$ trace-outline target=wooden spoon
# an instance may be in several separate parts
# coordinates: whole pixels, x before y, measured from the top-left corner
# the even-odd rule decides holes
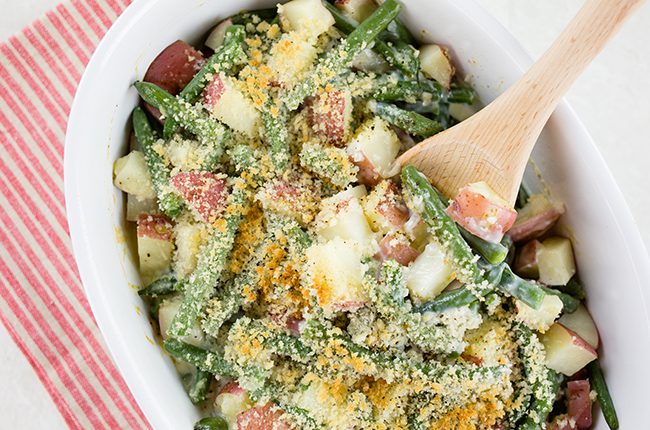
[[[460,188],[470,183],[484,181],[513,207],[524,171],[532,150],[546,122],[565,93],[579,75],[595,57],[633,11],[642,4],[644,0],[588,0],[556,41],[519,81],[489,105],[465,121],[420,143],[399,157],[398,162],[402,165],[413,164],[421,171],[446,195],[451,198],[455,197]]]

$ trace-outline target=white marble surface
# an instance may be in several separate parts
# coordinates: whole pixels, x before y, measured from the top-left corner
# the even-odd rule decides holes
[[[595,62],[578,81],[568,95],[568,99],[594,138],[625,196],[640,227],[646,245],[650,247],[650,224],[646,222],[650,209],[650,169],[647,165],[650,160],[650,59],[648,48],[650,41],[650,3],[648,3],[628,23]],[[65,428],[63,421],[31,368],[4,329],[0,328],[0,379],[8,389],[0,391],[0,413],[3,423],[2,427],[28,430]],[[582,0],[478,0],[483,6],[497,17],[515,36],[534,58],[540,55],[582,4]],[[4,40],[56,4],[59,0],[0,0],[0,40]]]

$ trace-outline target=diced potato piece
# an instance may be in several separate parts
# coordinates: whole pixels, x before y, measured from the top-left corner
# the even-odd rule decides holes
[[[521,321],[527,326],[532,329],[544,333],[552,325],[559,316],[563,308],[563,304],[558,296],[547,294],[543,300],[539,309],[535,309],[529,306],[520,300],[516,300],[517,319]]]
[[[353,243],[345,241],[338,236],[326,243],[312,245],[307,251],[307,258],[310,270],[311,286],[320,306],[327,312],[350,310],[355,310],[364,306],[369,300],[368,293],[365,289],[362,282],[365,269],[361,261],[362,254],[358,246]]]
[[[386,122],[377,116],[363,123],[347,147],[347,152],[354,163],[359,166],[362,173],[359,178],[361,182],[373,185],[377,183],[383,178],[388,178],[393,176],[397,173],[394,161],[399,151],[401,143],[399,139]]]
[[[543,283],[549,285],[566,285],[576,272],[576,268],[573,253],[571,242],[569,239],[561,237],[551,237],[542,242],[542,247],[538,254],[539,280]]]
[[[279,82],[289,86],[295,85],[300,80],[304,73],[313,63],[317,55],[317,49],[309,42],[304,40],[295,32],[290,32],[282,35],[280,39],[272,48],[270,52],[270,57],[267,64]]]
[[[395,184],[390,181],[381,181],[363,201],[364,212],[374,231],[378,231],[385,234],[391,231],[401,228],[409,220],[409,211],[404,202]]]
[[[138,218],[137,237],[138,252],[140,264],[140,272],[144,283],[148,284],[159,276],[169,271],[174,247],[172,241],[172,226],[169,220],[165,216],[144,214]]]
[[[539,337],[544,347],[546,355],[546,365],[550,368],[567,376],[571,376],[583,368],[589,363],[597,358],[597,353],[584,339],[580,338],[577,334],[557,322],[545,333]]]
[[[447,213],[459,224],[471,233],[489,242],[497,243],[501,241],[504,235],[513,225],[517,216],[517,212],[509,207],[508,203],[495,193],[486,182],[476,182],[468,185],[460,189],[458,193],[447,209]]]
[[[221,214],[225,209],[228,192],[226,188],[226,182],[223,176],[208,172],[202,172],[195,171],[191,172],[181,172],[171,177],[170,184],[177,190],[184,200],[192,210],[201,220],[212,224],[216,222]]]
[[[597,327],[587,308],[581,304],[574,313],[566,313],[557,321],[577,334],[587,342],[595,349],[597,349],[599,345],[599,335]]]
[[[372,238],[372,230],[371,230],[358,199],[355,197],[343,200],[324,201],[323,208],[316,218],[316,228],[319,235],[328,240],[338,237],[345,240],[349,240],[361,244],[367,244]]]
[[[134,222],[137,221],[138,217],[143,214],[156,214],[158,211],[158,206],[156,198],[147,199],[141,200],[132,194],[127,194],[126,220]]]
[[[539,277],[538,254],[542,248],[541,242],[534,240],[529,242],[520,249],[515,261],[513,269],[519,275],[531,279],[536,279]]]
[[[204,44],[209,48],[215,51],[222,45],[225,38],[226,32],[229,27],[233,25],[231,19],[226,19],[217,25],[212,31],[207,38]]]
[[[204,95],[204,103],[214,116],[234,130],[244,134],[249,138],[253,138],[257,136],[260,122],[260,114],[251,100],[247,97],[236,87],[234,79],[222,73],[217,73],[206,88]]]
[[[230,428],[237,428],[237,418],[239,414],[249,409],[253,406],[253,403],[248,395],[248,393],[235,382],[231,382],[223,387],[222,389],[215,399],[215,406],[218,412],[222,414],[228,423]]]
[[[380,251],[375,256],[375,258],[381,261],[394,260],[402,265],[407,266],[412,262],[415,261],[420,254],[420,252],[413,248],[408,240],[404,235],[392,233],[387,235],[380,241],[379,245]]]
[[[511,238],[516,242],[534,239],[541,236],[554,226],[557,221],[564,212],[564,206],[560,203],[550,201],[544,194],[537,194],[531,196],[525,206],[518,211],[517,219],[515,223],[508,233]]]
[[[205,63],[202,53],[183,41],[177,40],[164,49],[151,63],[145,74],[143,81],[155,84],[164,89],[173,95],[177,95],[192,79]],[[160,120],[161,116],[160,111],[149,104],[145,104],[148,111],[155,117]]]
[[[337,203],[355,198],[360,200],[368,194],[367,189],[365,185],[360,185],[351,187],[332,196],[325,200],[324,203],[325,204]]]
[[[377,7],[377,5],[374,0],[336,0],[335,5],[346,15],[359,23],[363,22],[367,18],[374,12]]]
[[[308,224],[314,219],[319,203],[315,191],[310,187],[298,181],[287,180],[283,179],[267,182],[261,190],[257,193],[256,198],[262,205],[265,211],[268,210],[292,218],[304,225]]]
[[[339,146],[344,145],[349,136],[352,119],[352,96],[350,90],[334,90],[330,91],[325,91],[315,96],[307,106],[309,119],[313,130],[326,141],[330,144]]]
[[[320,0],[292,0],[278,7],[282,25],[285,30],[293,30],[298,32],[307,40],[312,40],[328,30],[336,23],[331,13],[322,4]]]
[[[270,402],[264,405],[259,405],[240,413],[237,417],[237,422],[235,428],[238,430],[291,430],[295,428],[286,418],[286,413],[273,403]]]
[[[436,81],[446,88],[450,88],[451,80],[455,72],[448,55],[447,51],[439,45],[431,44],[422,46],[420,49],[419,57],[422,71],[428,76]]]
[[[463,103],[450,103],[449,108],[449,112],[450,116],[458,121],[463,121],[474,115],[477,111],[476,107]]]
[[[409,266],[406,284],[410,292],[411,299],[417,304],[431,300],[441,293],[451,282],[454,278],[454,272],[446,257],[445,253],[439,244],[432,242],[427,245],[421,255]]]
[[[154,199],[156,196],[149,171],[143,154],[138,151],[132,151],[127,155],[116,160],[114,164],[114,183],[116,187],[127,193],[135,196],[141,200]]]
[[[200,224],[189,223],[185,221],[177,223],[175,227],[175,237],[176,251],[174,254],[174,269],[178,279],[183,279],[193,272],[196,266],[197,259],[197,255],[206,238],[207,233],[204,227]]]

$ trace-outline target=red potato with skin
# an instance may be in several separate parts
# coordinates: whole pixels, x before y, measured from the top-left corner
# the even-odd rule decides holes
[[[173,229],[173,226],[169,218],[163,215],[141,214],[137,220],[137,236],[140,238],[147,238],[164,241],[171,241]]]
[[[397,186],[391,181],[384,181],[376,186],[364,201],[364,210],[367,218],[371,225],[373,230],[385,233],[402,228],[406,224],[410,217],[409,211],[401,195]]]
[[[137,223],[137,244],[140,268],[140,272],[143,279],[143,283],[147,284],[169,270],[171,264],[173,251],[174,247],[172,239],[173,233],[173,226],[170,220],[166,217],[161,215],[145,214],[141,214],[138,218]]]
[[[499,243],[505,234],[513,225],[517,217],[517,212],[511,208],[484,183],[475,183],[463,187],[452,201],[447,209],[447,213],[459,224],[471,233],[489,242]]]
[[[559,323],[554,323],[540,338],[546,352],[546,365],[550,368],[567,376],[572,376],[598,357],[597,353],[591,345],[571,330]]]
[[[517,256],[513,269],[519,275],[526,278],[535,279],[539,278],[538,253],[542,247],[542,243],[536,240],[532,240],[522,247]]]
[[[581,380],[569,381],[567,385],[568,407],[568,415],[575,421],[577,428],[581,430],[588,429],[592,426],[592,401],[590,395],[590,385],[589,380]]]
[[[237,426],[238,430],[289,430],[293,428],[284,418],[284,412],[272,403],[268,403],[262,406],[257,406],[239,414],[237,418]]]
[[[547,197],[541,194],[537,194],[530,197],[526,205],[520,210],[516,221],[508,233],[514,242],[521,242],[535,239],[540,237],[550,230],[564,213],[564,206],[558,203],[550,201]]]
[[[192,208],[203,220],[210,223],[214,223],[225,208],[225,205],[228,194],[225,179],[209,172],[184,172],[174,175],[170,180],[171,185],[178,191],[190,208]]]
[[[177,40],[166,48],[153,60],[146,73],[143,80],[155,84],[164,89],[173,95],[177,95],[192,79],[205,63],[205,60],[202,53],[183,41]],[[152,115],[158,119],[162,118],[160,112],[155,108],[149,105],[145,105]]]
[[[325,91],[310,100],[307,104],[307,111],[310,124],[315,133],[324,139],[327,143],[337,146],[343,146],[349,136],[352,119],[352,99],[350,90],[333,90],[331,91]]]
[[[409,241],[403,236],[392,234],[387,235],[380,241],[379,246],[380,250],[374,257],[381,262],[392,259],[404,266],[408,266],[413,261],[421,254],[417,250],[410,246]]]

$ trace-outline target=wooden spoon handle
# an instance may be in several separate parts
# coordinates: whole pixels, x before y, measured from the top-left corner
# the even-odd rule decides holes
[[[600,52],[611,37],[615,34],[626,19],[642,4],[645,0],[588,0],[559,37],[518,83],[509,88],[495,104],[507,105],[512,119],[521,119],[520,124],[529,124],[527,132],[533,139],[524,139],[529,146],[523,150],[527,159],[538,136],[554,109],[570,87],[586,67]]]

